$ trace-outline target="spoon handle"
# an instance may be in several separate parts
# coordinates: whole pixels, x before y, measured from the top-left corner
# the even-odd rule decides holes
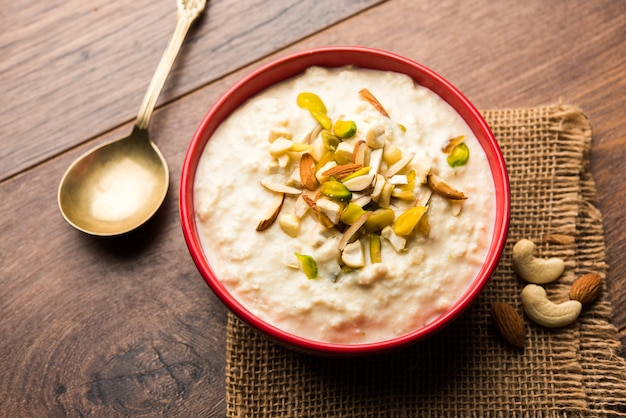
[[[201,14],[204,9],[206,4],[206,0],[177,0],[177,11],[176,26],[174,32],[160,61],[154,74],[147,91],[141,104],[135,124],[136,128],[143,129],[147,129],[158,98],[189,29],[194,20]]]

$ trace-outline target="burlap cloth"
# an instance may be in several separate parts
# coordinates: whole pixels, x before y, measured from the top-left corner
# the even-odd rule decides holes
[[[522,313],[519,294],[524,284],[513,272],[510,255],[513,244],[522,237],[535,240],[540,256],[558,256],[566,260],[566,274],[555,283],[546,286],[552,300],[566,300],[573,279],[587,272],[596,272],[605,277],[607,269],[601,215],[594,205],[595,187],[589,171],[591,128],[588,119],[576,107],[558,106],[510,110],[489,110],[483,112],[503,151],[509,170],[512,194],[511,226],[505,253],[495,274],[477,302],[448,328],[425,341],[400,351],[371,358],[324,358],[296,353],[268,341],[231,315],[227,330],[226,396],[228,417],[398,417],[417,416],[528,417],[626,416],[626,362],[617,354],[621,346],[611,320],[611,308],[605,286],[602,298],[571,326],[556,330],[544,329],[525,319],[527,338],[524,350],[515,349],[504,342],[494,328],[490,314],[491,304],[496,301],[508,301]]]

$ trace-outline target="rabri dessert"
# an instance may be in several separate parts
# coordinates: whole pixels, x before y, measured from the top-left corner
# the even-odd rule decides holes
[[[330,68],[312,67],[302,74],[264,90],[240,106],[216,130],[203,151],[195,177],[194,192],[197,225],[207,259],[219,279],[241,304],[264,321],[288,332],[316,341],[351,344],[384,341],[423,326],[449,308],[466,290],[479,271],[489,249],[495,217],[494,184],[486,156],[471,130],[457,113],[438,96],[403,74],[350,67]]]

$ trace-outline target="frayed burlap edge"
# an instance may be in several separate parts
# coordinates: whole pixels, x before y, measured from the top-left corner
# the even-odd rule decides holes
[[[582,314],[578,321],[579,345],[578,357],[582,370],[583,382],[587,396],[588,407],[594,416],[626,416],[626,363],[619,353],[622,348],[616,327],[611,324],[612,310],[608,297],[604,297]],[[561,106],[554,109],[553,117],[554,129],[564,141],[569,143],[580,142],[584,148],[583,168],[580,175],[581,195],[581,202],[576,222],[576,277],[593,272],[600,274],[604,280],[604,295],[607,291],[606,280],[607,269],[604,236],[601,213],[596,207],[596,191],[594,182],[589,169],[589,157],[592,141],[592,130],[589,120],[578,108]]]
[[[477,303],[461,318],[440,334],[412,349],[373,359],[332,360],[298,354],[270,342],[230,315],[227,331],[226,398],[229,417],[288,416],[350,416],[354,417],[387,416],[626,416],[626,363],[618,354],[620,346],[615,327],[610,324],[611,308],[606,294],[573,325],[562,330],[547,330],[526,321],[528,337],[525,349],[519,352],[503,344],[494,331],[489,318],[490,301],[506,300],[520,310],[519,293],[524,284],[513,274],[510,258],[505,255],[489,285]],[[507,254],[516,240],[523,237],[535,239],[541,256],[560,256],[567,261],[566,274],[547,289],[551,298],[565,300],[572,282],[580,275],[592,271],[606,276],[603,229],[600,214],[594,206],[595,187],[588,170],[591,130],[589,122],[581,111],[571,106],[554,106],[538,108],[484,111],[484,115],[499,141],[511,170],[512,185],[521,191],[512,200],[511,232],[507,244]],[[521,178],[525,184],[514,183]]]

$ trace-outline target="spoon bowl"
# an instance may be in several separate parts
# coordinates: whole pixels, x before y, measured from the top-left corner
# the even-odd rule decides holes
[[[176,26],[171,39],[160,61],[142,102],[133,130],[129,136],[96,148],[82,156],[69,167],[62,178],[58,191],[58,203],[61,213],[68,223],[84,233],[100,236],[108,236],[124,234],[137,228],[151,218],[161,205],[167,193],[169,182],[169,173],[167,164],[162,154],[148,136],[148,125],[159,95],[190,27],[193,22],[205,8],[206,0],[177,0],[177,13]]]
[[[147,131],[135,127],[129,136],[103,145],[85,154],[69,167],[60,185],[58,198],[60,210],[67,222],[79,230],[93,235],[106,236],[121,234],[135,229],[151,218],[161,205],[167,193],[169,182],[169,171],[165,159],[154,143],[149,140]]]

